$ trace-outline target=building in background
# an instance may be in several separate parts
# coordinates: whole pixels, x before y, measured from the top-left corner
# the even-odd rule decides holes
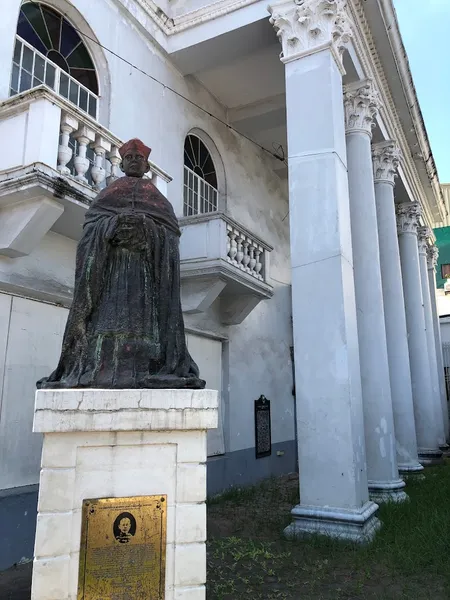
[[[4,0],[0,48],[0,517],[4,525],[0,569],[32,556],[41,448],[40,436],[32,433],[35,382],[55,368],[72,293],[75,253],[86,209],[99,190],[120,175],[118,149],[123,140],[138,136],[152,147],[151,178],[173,205],[181,224],[182,298],[189,349],[209,387],[221,390],[220,426],[208,436],[208,490],[211,495],[233,485],[249,485],[264,477],[295,471],[298,448],[303,503],[319,507],[332,506],[349,511],[363,528],[377,510],[368,500],[366,456],[372,497],[382,497],[386,490],[376,488],[384,468],[394,473],[392,487],[403,493],[394,452],[389,452],[377,476],[373,450],[380,442],[366,433],[378,431],[418,469],[412,400],[408,406],[409,430],[400,432],[402,408],[391,397],[388,371],[396,373],[392,357],[402,353],[410,399],[409,356],[429,373],[430,340],[414,329],[413,312],[426,284],[418,271],[417,229],[447,222],[448,206],[444,203],[391,0],[314,0],[275,2],[268,13],[266,0],[175,1],[127,0],[47,0],[40,2]],[[399,337],[392,330],[393,314],[406,323],[400,274],[413,336],[423,344],[408,350],[406,324]],[[390,425],[383,434],[371,399],[379,384]],[[259,396],[270,399],[270,428],[256,417]],[[420,438],[428,436],[436,449],[442,441],[435,420]],[[396,233],[394,199],[398,208],[402,258],[402,273]],[[433,242],[433,234],[422,232],[422,256]],[[400,296],[389,297],[390,280],[400,284]],[[429,388],[425,400],[431,407],[436,390]],[[403,436],[412,450],[406,451],[398,439]],[[292,353],[295,358],[295,398],[294,394]]]

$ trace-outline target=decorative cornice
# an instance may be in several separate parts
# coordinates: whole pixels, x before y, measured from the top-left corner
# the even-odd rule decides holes
[[[284,0],[267,7],[271,15],[270,22],[274,27],[282,46],[282,52],[280,57],[283,62],[288,62],[327,48],[331,49],[341,73],[345,73],[342,60],[342,56],[346,46],[352,37],[352,25],[347,10],[347,0]]]
[[[372,145],[372,150],[374,177],[374,182],[385,182],[394,186],[397,175],[397,170],[402,157],[400,150],[396,142],[392,140],[386,140]]]
[[[436,245],[432,244],[434,245],[429,245],[427,248],[427,259],[428,269],[436,269],[437,263],[438,263],[439,251]]]
[[[398,234],[411,233],[417,235],[417,231],[419,226],[419,221],[422,214],[422,208],[418,202],[405,202],[407,203],[402,203],[396,206],[397,226]]]
[[[379,96],[371,79],[365,79],[344,86],[344,102],[346,125],[346,133],[363,132],[371,136],[372,129],[375,125],[375,119],[381,106],[381,102]]]
[[[427,254],[427,249],[429,246],[429,242],[432,236],[432,229],[426,226],[422,227],[418,227],[417,231],[418,237],[418,248],[420,254]]]
[[[377,47],[364,10],[365,0],[349,0],[348,7],[351,18],[355,24],[353,42],[357,56],[366,75],[373,78],[380,92],[383,104],[382,116],[389,136],[396,139],[402,152],[403,157],[402,166],[414,197],[421,202],[424,212],[423,218],[428,224],[432,225],[432,218],[429,208],[426,194],[418,173],[404,129],[402,122],[397,111],[396,105],[378,52]],[[428,156],[431,151],[427,143],[424,147],[424,155]],[[423,122],[415,121],[413,116],[414,123],[423,131]],[[407,57],[402,55],[400,61],[407,65]],[[417,105],[417,98],[414,93],[415,100],[411,101],[411,105]],[[379,4],[385,4],[385,0],[379,0]],[[394,26],[398,30],[397,21]],[[398,54],[395,55],[398,61]],[[391,4],[391,0],[386,0]]]

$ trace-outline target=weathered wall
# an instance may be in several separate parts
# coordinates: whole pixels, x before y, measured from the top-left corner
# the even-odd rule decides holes
[[[216,145],[224,165],[227,192],[226,196],[227,210],[237,220],[274,247],[271,257],[271,275],[275,293],[272,300],[261,302],[243,324],[227,328],[218,323],[216,305],[206,314],[186,319],[187,326],[199,330],[206,330],[227,338],[223,397],[226,432],[225,447],[227,452],[253,448],[254,443],[253,422],[253,402],[261,393],[272,400],[272,427],[274,444],[294,439],[292,376],[289,348],[291,344],[290,303],[290,280],[286,184],[272,172],[273,159],[201,111],[107,52],[88,42],[100,71],[100,83],[103,96],[99,119],[123,140],[137,135],[153,148],[152,160],[175,178],[169,186],[168,196],[179,216],[182,212],[183,182],[183,147],[186,134],[195,128],[205,131]],[[51,0],[51,4],[60,7],[80,29],[88,26],[102,44],[221,118],[226,119],[226,110],[193,78],[183,78],[136,22],[112,1],[93,2],[89,0],[75,0],[72,4]],[[0,482],[0,487],[23,486],[37,481],[39,446],[30,431],[32,415],[34,380],[55,364],[58,343],[54,339],[62,333],[59,329],[48,333],[48,340],[36,349],[36,356],[46,356],[45,363],[39,362],[39,369],[31,368],[29,353],[18,346],[14,366],[20,365],[20,377],[23,381],[5,389],[0,423],[4,430],[15,428],[21,433],[20,452],[12,447],[10,437],[2,448],[2,459],[10,463]],[[15,259],[0,258],[0,291],[67,303],[72,286],[75,243],[51,232],[30,257]],[[4,59],[0,68],[0,96],[5,99],[8,90],[13,42],[20,0],[6,0],[0,38],[0,52]],[[43,304],[42,311],[60,315],[63,309]],[[6,409],[9,405],[18,407],[13,417]],[[58,316],[56,328],[62,327],[63,319]],[[32,316],[28,315],[25,327],[29,327]],[[5,308],[1,319],[9,318]],[[23,323],[17,323],[18,329],[24,329]]]

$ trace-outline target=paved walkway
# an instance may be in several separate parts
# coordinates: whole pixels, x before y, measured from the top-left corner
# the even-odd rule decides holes
[[[11,568],[6,571],[0,572],[0,600],[30,600],[31,594],[31,584],[32,562],[26,564]]]

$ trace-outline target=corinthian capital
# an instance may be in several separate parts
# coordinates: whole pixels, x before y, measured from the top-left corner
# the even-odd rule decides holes
[[[375,119],[381,106],[381,102],[378,94],[371,79],[367,79],[349,84],[344,87],[344,103],[346,122],[346,129],[347,133],[358,131],[368,133],[371,137],[371,131],[375,124]]]
[[[435,244],[427,246],[427,257],[428,269],[436,269],[437,263],[438,261],[439,251]]]
[[[394,185],[398,167],[401,159],[402,158],[400,150],[395,141],[387,140],[372,145],[373,168],[374,172],[374,182],[386,182]]]
[[[417,202],[405,202],[407,203],[402,203],[396,206],[397,226],[398,234],[410,233],[417,234],[417,230],[419,226],[419,221],[422,214],[422,210],[420,204]]]
[[[351,22],[346,9],[347,0],[283,0],[272,4],[268,8],[271,15],[270,22],[274,27],[282,46],[281,61],[288,62],[329,47],[333,53],[341,72],[345,73],[342,61],[342,55],[346,45],[352,36]]]
[[[432,236],[432,230],[428,227],[424,226],[422,227],[418,227],[417,231],[418,235],[418,245],[419,253],[426,254],[429,246],[429,241]]]

